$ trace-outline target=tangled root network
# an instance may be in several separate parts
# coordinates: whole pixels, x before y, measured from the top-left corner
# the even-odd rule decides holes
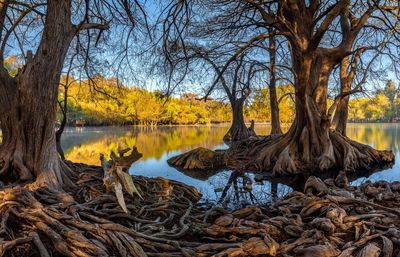
[[[143,199],[125,194],[127,213],[120,207],[114,194],[106,192],[103,183],[103,168],[69,163],[69,167],[78,174],[75,183],[78,187],[75,191],[63,192],[45,188],[31,189],[20,186],[2,188],[0,192],[0,256],[38,256],[42,257],[59,256],[77,257],[104,256],[284,256],[313,256],[317,257],[344,256],[398,256],[400,252],[400,183],[379,182],[375,183],[366,183],[357,187],[349,186],[344,177],[322,181],[315,177],[310,177],[305,186],[304,192],[293,192],[272,206],[253,206],[233,211],[222,210],[215,208],[204,210],[195,206],[201,195],[193,188],[177,182],[159,178],[134,177],[133,180]]]

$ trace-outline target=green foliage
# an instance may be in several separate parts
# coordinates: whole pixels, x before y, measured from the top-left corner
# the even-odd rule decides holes
[[[115,79],[106,79],[99,77],[94,80],[95,86],[91,85],[86,81],[76,82],[69,86],[68,95],[68,115],[69,123],[75,123],[82,120],[86,125],[114,125],[137,124],[146,125],[169,124],[203,124],[225,122],[229,122],[231,117],[229,104],[210,100],[206,102],[184,97],[180,98],[172,98],[168,99],[162,98],[160,92],[151,92],[137,87],[129,88],[118,84]],[[63,99],[64,90],[61,86],[59,100]]]
[[[82,123],[88,125],[121,125],[134,124],[139,125],[180,124],[185,125],[198,124],[225,123],[231,121],[231,108],[229,104],[221,101],[208,100],[207,102],[196,100],[196,95],[188,93],[179,98],[172,98],[168,99],[162,98],[160,92],[152,92],[136,87],[129,88],[118,84],[117,79],[105,79],[99,76],[93,80],[96,86],[89,85],[87,81],[80,81],[72,83],[68,90],[68,120],[70,124]],[[400,118],[398,111],[400,107],[399,91],[393,82],[389,81],[385,88],[376,92],[371,98],[352,98],[349,103],[349,120],[357,122],[378,121],[390,121]],[[244,111],[246,121],[253,120],[257,122],[271,122],[271,112],[269,100],[269,88],[255,90]],[[280,119],[282,123],[291,123],[295,117],[294,94],[294,88],[290,85],[281,85],[276,88],[280,112]],[[59,101],[63,100],[64,87],[60,87]],[[58,119],[62,118],[59,112]],[[330,99],[328,104],[333,104]]]
[[[400,107],[400,103],[399,96],[400,90],[391,79],[386,84],[384,88],[376,91],[372,98],[357,98],[350,101],[349,108],[349,119],[352,121],[392,121],[400,119],[398,111]]]
[[[351,100],[349,104],[349,120],[357,122],[365,122],[372,121],[370,122],[381,121],[391,121],[394,119],[399,119],[397,110],[400,108],[400,102],[397,97],[391,102],[390,98],[382,92],[377,92],[373,97],[369,98],[356,98]]]
[[[246,111],[250,120],[253,120],[261,122],[271,122],[270,96],[268,87],[263,89],[259,89],[254,92],[251,103],[247,108]],[[290,94],[294,94],[294,88],[289,85],[281,85],[276,88],[277,94],[277,98],[279,102],[280,117],[281,123],[291,123],[295,116],[295,106]]]

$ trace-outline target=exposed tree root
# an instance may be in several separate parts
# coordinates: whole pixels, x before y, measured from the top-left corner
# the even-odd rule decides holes
[[[354,141],[334,131],[329,131],[329,135],[323,147],[319,146],[315,148],[315,144],[310,140],[307,128],[304,128],[300,137],[297,141],[290,130],[288,134],[273,137],[255,138],[240,142],[231,147],[228,165],[237,169],[246,169],[264,171],[272,171],[277,174],[291,174],[305,172],[319,172],[333,169],[338,170],[352,171],[365,169],[369,170],[376,167],[391,165],[394,161],[394,155],[392,151],[383,151],[377,150],[371,147]],[[320,152],[316,152],[318,148]]]
[[[17,178],[23,181],[27,181],[32,180],[33,176],[33,175],[29,170],[23,163],[21,156],[22,156],[22,153],[15,152],[9,151],[5,151],[2,149],[4,151],[0,151],[0,176],[4,176],[11,168],[14,172],[15,170],[14,174],[10,174],[15,178]]]
[[[366,183],[359,187],[346,186],[346,189],[338,187],[331,178],[324,182],[311,176],[305,187],[305,193],[297,192],[290,193],[286,198],[277,203],[276,207],[265,209],[258,207],[251,207],[220,215],[214,221],[206,230],[209,236],[215,243],[201,246],[196,248],[197,252],[208,256],[214,254],[214,256],[309,256],[313,257],[354,256],[366,257],[371,256],[400,256],[400,227],[399,216],[400,184],[384,182]]]
[[[147,179],[140,177],[135,178],[134,182],[144,196],[144,201],[138,198],[126,197],[129,213],[125,213],[118,204],[116,197],[111,194],[107,194],[103,185],[103,173],[101,168],[73,164],[69,163],[69,167],[78,173],[79,177],[76,182],[80,189],[67,193],[43,188],[29,189],[19,186],[0,190],[0,211],[2,218],[0,232],[0,256],[39,256],[43,257],[54,256],[84,257],[93,256],[149,256],[163,253],[183,256],[190,253],[190,249],[200,244],[177,240],[185,237],[189,238],[193,230],[189,228],[188,224],[196,212],[191,206],[201,197],[196,190],[180,183],[161,179]],[[22,245],[26,252],[15,254],[15,248]]]
[[[114,195],[106,193],[103,183],[103,170],[99,167],[68,163],[68,167],[77,174],[75,182],[77,186],[75,190],[67,192],[41,188],[34,189],[20,186],[3,188],[0,192],[0,256],[38,256],[42,257],[57,256],[79,257],[100,256],[312,256],[371,256],[367,254],[380,252],[387,256],[398,256],[400,247],[400,225],[399,221],[400,183],[379,182],[374,184],[366,183],[359,187],[349,187],[344,172],[336,180],[330,179],[325,182],[312,176],[306,183],[304,193],[298,192],[291,193],[274,207],[265,208],[252,206],[229,213],[215,209],[201,210],[194,205],[201,195],[193,188],[177,182],[159,178],[153,179],[134,176],[134,183],[144,198],[125,196],[128,213],[123,212]]]
[[[49,160],[46,164],[35,166],[36,159],[25,160],[27,159],[22,157],[26,154],[18,147],[12,146],[17,143],[13,143],[10,147],[9,144],[2,144],[0,147],[0,181],[8,184],[13,183],[26,183],[34,181],[31,185],[31,188],[38,187],[46,187],[48,186],[61,189],[62,187],[68,190],[74,188],[74,184],[73,181],[76,174],[63,162],[58,159],[56,152],[48,155]]]

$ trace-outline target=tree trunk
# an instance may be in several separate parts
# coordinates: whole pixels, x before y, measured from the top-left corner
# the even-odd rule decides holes
[[[309,168],[323,170],[333,167],[335,163],[335,158],[329,135],[329,120],[326,116],[327,90],[329,76],[333,67],[333,63],[330,63],[327,58],[323,58],[318,54],[314,55],[305,55],[298,59],[294,58],[294,70],[296,74],[296,106],[296,117],[289,132],[283,138],[283,143],[279,144],[281,149],[280,153],[274,166],[274,170],[278,172],[288,171],[292,173],[298,171],[296,163],[298,158]]]
[[[319,172],[334,169],[354,170],[359,169],[370,169],[373,165],[393,161],[394,157],[392,152],[378,151],[368,146],[357,143],[335,132],[330,130],[330,119],[327,115],[327,101],[328,79],[335,63],[326,55],[318,52],[311,55],[305,53],[293,56],[293,66],[295,74],[296,93],[296,117],[289,131],[284,135],[276,137],[267,137],[261,141],[255,140],[238,144],[231,151],[239,162],[247,161],[244,166],[250,169],[258,169],[283,174],[289,174],[314,171]]]
[[[56,138],[56,147],[57,151],[60,156],[61,160],[65,160],[65,157],[64,152],[61,145],[61,137],[65,128],[67,122],[68,104],[68,86],[66,86],[65,89],[64,94],[63,105],[62,107],[60,103],[60,107],[62,114],[62,118],[60,126],[56,132],[55,134]]]
[[[346,136],[346,131],[348,116],[348,108],[349,100],[350,96],[348,95],[344,97],[339,101],[339,102],[334,115],[333,122],[332,126],[336,131],[344,136]],[[350,83],[346,81],[341,86],[341,94],[345,93],[349,91],[350,91]]]
[[[46,20],[42,37],[35,56],[30,53],[24,67],[14,79],[10,77],[3,71],[1,75],[0,92],[0,106],[3,112],[0,116],[1,127],[3,134],[3,139],[0,149],[0,156],[1,164],[0,177],[3,181],[12,182],[17,180],[28,181],[35,179],[38,186],[48,186],[54,188],[61,188],[68,179],[63,170],[56,151],[55,124],[58,87],[62,67],[69,45],[74,34],[73,27],[70,21],[70,2],[66,0],[48,0]]]
[[[357,62],[360,57],[361,56],[357,54],[352,64],[350,66],[350,56],[345,57],[341,62],[340,71],[340,95],[348,93],[351,89],[352,84],[355,73],[356,66]],[[332,120],[332,128],[344,136],[346,136],[346,129],[348,117],[348,105],[350,96],[346,94],[346,96],[340,99],[335,112],[334,117]],[[348,69],[351,71],[348,73]]]
[[[279,112],[279,108],[276,91],[276,53],[275,40],[272,36],[269,40],[269,44],[270,66],[270,78],[269,89],[270,97],[271,119],[271,133],[272,135],[277,134],[282,134],[282,132],[280,124]]]
[[[238,141],[243,140],[248,138],[249,136],[248,130],[244,121],[243,111],[244,103],[244,99],[237,99],[231,103],[232,113],[232,124],[230,128],[224,137],[223,141],[227,142]]]

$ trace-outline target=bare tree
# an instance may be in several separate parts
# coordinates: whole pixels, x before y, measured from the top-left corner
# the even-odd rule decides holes
[[[399,6],[397,2],[384,0],[376,1],[341,0],[311,1],[263,1],[243,0],[233,1],[221,0],[223,1],[191,2],[194,6],[203,4],[207,13],[197,19],[193,27],[205,20],[208,33],[215,32],[210,38],[219,41],[222,34],[242,42],[220,70],[222,74],[245,52],[259,43],[277,35],[285,37],[290,45],[291,65],[294,75],[296,118],[286,135],[264,139],[263,142],[244,143],[236,147],[236,154],[241,161],[247,158],[249,167],[281,173],[294,173],[309,169],[316,171],[324,171],[330,169],[342,169],[346,170],[365,169],[394,159],[393,152],[378,151],[368,146],[358,143],[330,130],[332,109],[328,107],[328,83],[333,70],[345,57],[363,49],[367,49],[377,41],[385,40],[388,44],[381,54],[392,53],[392,61],[397,61],[398,57],[395,53],[399,46]],[[361,36],[367,39],[364,44],[354,47],[355,43]],[[222,76],[219,75],[213,84],[218,84]],[[217,10],[211,13],[207,8]],[[200,7],[191,7],[197,11]]]
[[[69,170],[58,158],[56,148],[55,123],[59,81],[65,58],[70,49],[70,45],[73,40],[77,41],[79,46],[86,53],[83,62],[84,67],[89,67],[91,49],[95,50],[97,45],[103,43],[102,32],[110,28],[110,20],[123,27],[133,28],[131,23],[144,17],[138,1],[127,2],[123,6],[117,1],[73,1],[69,0],[27,1],[11,1],[5,0],[0,6],[0,21],[2,25],[0,56],[2,62],[8,48],[12,45],[18,44],[20,55],[25,56],[25,62],[22,68],[15,77],[10,77],[3,65],[0,69],[0,104],[2,111],[0,118],[3,139],[0,149],[1,170],[0,174],[2,181],[12,181],[16,178],[20,181],[30,181],[36,178],[36,185],[45,185],[49,187],[58,188],[65,186],[73,186],[69,182]],[[121,17],[124,13],[129,19]],[[129,17],[135,17],[131,22]]]
[[[214,70],[217,76],[221,75],[220,84],[228,99],[232,109],[232,124],[230,128],[224,136],[224,141],[228,142],[244,140],[255,134],[254,130],[247,128],[245,123],[243,111],[244,111],[244,105],[251,92],[252,84],[254,78],[257,72],[265,70],[263,69],[257,69],[257,63],[246,63],[245,56],[244,54],[235,63],[230,71],[223,74],[221,74],[221,68],[212,58],[210,52],[203,52],[197,51],[196,57],[198,56],[207,62]],[[206,92],[210,92],[214,88],[208,88]]]
[[[346,136],[346,130],[348,117],[349,105],[350,96],[354,94],[364,92],[363,86],[366,82],[368,75],[372,65],[376,59],[377,55],[375,55],[372,59],[368,61],[367,67],[363,70],[360,64],[360,59],[365,51],[365,49],[361,49],[352,55],[347,56],[341,61],[339,71],[339,77],[340,91],[334,100],[333,104],[330,108],[331,112],[335,111],[332,120],[332,128],[342,135]],[[362,74],[360,81],[357,83],[355,83],[357,73]]]
[[[268,50],[270,58],[270,67],[269,74],[270,72],[269,89],[270,98],[271,118],[271,134],[282,134],[281,125],[280,127],[279,109],[279,105],[277,97],[276,88],[276,43],[275,38],[276,37],[272,36],[269,39],[269,46]],[[270,30],[270,34],[272,34],[272,30]]]

